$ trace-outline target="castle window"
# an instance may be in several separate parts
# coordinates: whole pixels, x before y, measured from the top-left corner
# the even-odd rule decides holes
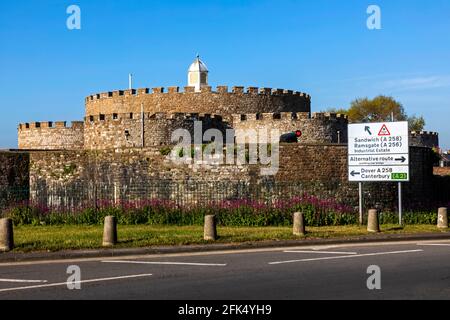
[[[30,124],[28,123],[25,124],[26,129],[29,129],[30,128]]]
[[[277,113],[276,112],[273,116],[273,119],[276,120],[281,120],[281,114]]]
[[[257,113],[256,116],[256,120],[262,120],[263,118],[262,114],[261,113]]]
[[[127,140],[128,140],[129,136],[130,138],[130,134],[129,130],[125,130],[124,133]]]
[[[100,114],[99,119],[100,117],[100,121],[104,121],[105,119],[105,115],[104,114]]]
[[[94,122],[94,116],[90,116],[89,118],[90,122]]]
[[[113,120],[117,120],[118,118],[118,114],[117,113],[113,113]]]
[[[36,128],[40,128],[41,126],[42,125],[38,122],[34,125],[36,125]]]
[[[247,120],[247,116],[245,115],[241,115],[241,121],[246,121]]]
[[[201,85],[202,84],[207,84],[207,74],[205,73],[201,73],[200,78]]]
[[[129,119],[133,119],[133,113],[130,113],[129,115]]]

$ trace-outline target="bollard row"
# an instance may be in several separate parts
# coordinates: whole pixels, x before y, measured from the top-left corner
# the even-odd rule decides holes
[[[6,218],[0,220],[0,252],[7,252],[14,249],[14,242],[13,223],[12,219]],[[103,247],[110,247],[118,244],[117,227],[117,219],[112,216],[107,216],[105,219],[103,237]],[[204,240],[209,241],[216,241],[218,237],[217,232],[217,224],[215,215],[205,216],[204,225]],[[305,219],[303,213],[297,211],[293,216],[293,234],[296,236],[306,236]],[[368,215],[368,220],[367,231],[371,233],[380,233],[379,216],[377,209],[370,209]],[[440,229],[449,229],[448,213],[448,209],[444,207],[438,209],[438,223],[437,227]]]

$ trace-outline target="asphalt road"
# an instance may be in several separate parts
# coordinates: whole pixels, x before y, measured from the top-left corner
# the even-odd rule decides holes
[[[323,247],[282,248],[261,250],[154,256],[122,257],[115,259],[95,259],[87,261],[58,261],[0,264],[0,300],[17,299],[142,299],[195,300],[249,300],[348,299],[450,299],[450,241],[421,242],[331,246]],[[381,271],[381,290],[368,290],[368,267],[374,265],[379,266]],[[80,290],[68,290],[68,266],[79,266],[82,279],[71,279],[81,286]]]

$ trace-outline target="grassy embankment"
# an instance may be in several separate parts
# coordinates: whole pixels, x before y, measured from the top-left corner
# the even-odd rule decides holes
[[[103,226],[87,226],[67,225],[65,226],[19,226],[14,229],[16,252],[47,251],[54,251],[80,249],[92,249],[101,248]],[[118,226],[119,243],[116,248],[131,248],[168,245],[207,244],[203,239],[203,228],[199,226],[153,226],[140,225],[136,226]],[[293,236],[291,227],[218,227],[219,238],[217,243],[239,243],[251,241],[284,240],[305,239]],[[365,227],[355,226],[332,226],[328,227],[307,227],[308,233],[306,239],[322,238],[338,238],[359,236],[368,234]],[[382,225],[382,234],[404,234],[441,232],[434,225],[411,225],[400,228],[396,225]]]

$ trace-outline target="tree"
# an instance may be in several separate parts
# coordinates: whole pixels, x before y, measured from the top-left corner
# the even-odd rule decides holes
[[[409,130],[418,132],[423,131],[424,128],[426,123],[424,118],[423,117],[423,116],[418,117],[415,115],[412,116],[408,118],[409,126]]]
[[[325,112],[345,114],[348,116],[350,123],[373,122],[383,122],[392,120],[392,113],[394,116],[394,121],[409,121],[409,131],[423,131],[426,123],[424,117],[415,115],[408,117],[401,103],[398,102],[391,97],[380,95],[371,100],[367,98],[360,98],[355,100],[351,103],[351,107],[347,110],[342,108],[330,108]]]
[[[330,113],[343,114],[347,115],[348,111],[347,109],[341,108],[330,108],[325,111],[322,112],[325,112]]]
[[[393,113],[395,121],[404,121],[408,119],[402,104],[391,97],[380,95],[371,100],[367,98],[357,99],[352,102],[350,108],[347,113],[350,122],[378,122],[391,121]]]

